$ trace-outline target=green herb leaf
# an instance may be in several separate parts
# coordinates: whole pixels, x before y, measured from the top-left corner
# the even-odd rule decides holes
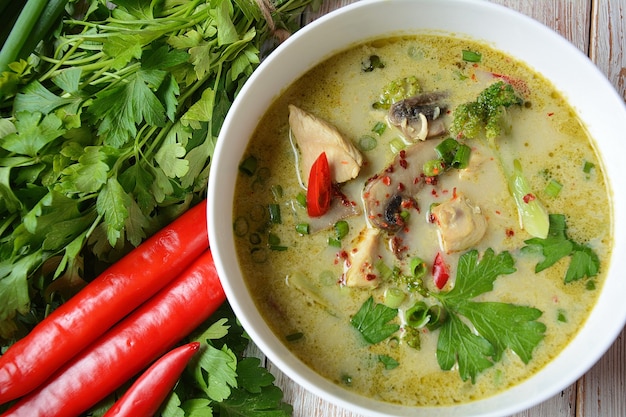
[[[231,395],[231,388],[237,387],[236,371],[237,365],[237,358],[229,348],[225,346],[220,350],[208,344],[205,349],[202,351],[198,360],[199,367],[196,367],[196,381],[209,398],[214,401],[223,401]]]
[[[545,239],[535,238],[524,241],[528,245],[522,249],[527,252],[540,251],[543,256],[543,260],[536,265],[535,272],[540,272],[556,263],[567,256],[571,257],[570,263],[564,278],[564,282],[568,283],[574,281],[579,280],[585,277],[590,278],[598,274],[600,266],[600,262],[596,253],[589,247],[573,241],[567,236],[567,228],[565,216],[561,214],[552,214],[549,216],[550,226],[548,235]]]
[[[514,261],[507,251],[496,255],[492,249],[487,249],[479,261],[477,251],[473,250],[462,255],[459,260],[455,287],[449,292],[434,293],[433,295],[441,301],[449,317],[441,326],[437,350],[437,359],[442,369],[449,370],[458,362],[460,375],[463,380],[471,379],[474,384],[477,375],[501,359],[503,353],[507,348],[514,352],[527,364],[530,360],[534,349],[544,337],[546,326],[537,320],[543,313],[539,310],[531,307],[495,302],[476,302],[471,299],[493,289],[493,283],[498,276],[515,272]],[[473,326],[473,330],[459,317],[464,316]]]
[[[456,281],[453,289],[448,292],[441,292],[438,297],[447,301],[452,302],[474,298],[479,295],[493,290],[493,282],[501,275],[506,274],[510,274],[516,271],[514,264],[515,262],[509,252],[505,252],[495,255],[493,249],[489,248],[484,253],[479,261],[479,254],[477,250],[470,251],[464,254],[459,258]]]
[[[390,370],[394,369],[399,366],[399,362],[393,358],[387,355],[378,355],[378,359],[384,366],[386,370]]]
[[[496,302],[469,302],[460,306],[458,312],[468,318],[475,327],[479,334],[489,341],[494,348],[493,357],[495,361],[500,360],[502,353],[508,348],[517,354],[526,365],[532,357],[532,352],[535,346],[543,339],[546,328],[545,324],[535,321],[542,315],[541,311],[535,308]]]
[[[288,417],[292,415],[293,410],[292,406],[282,402],[283,394],[281,390],[275,386],[263,387],[261,392],[257,394],[241,389],[235,389],[229,398],[218,404],[219,412],[220,417]]]
[[[456,316],[451,314],[450,318],[441,329],[437,346],[437,360],[442,370],[450,370],[458,362],[460,376],[464,381],[470,379],[474,384],[477,374],[491,367],[494,363],[488,358],[495,353],[494,348],[484,337],[474,334],[471,329]]]
[[[352,326],[358,330],[366,341],[372,344],[378,343],[384,340],[400,329],[400,326],[389,322],[397,317],[397,309],[390,308],[382,304],[375,303],[373,297],[370,296],[351,320]]]

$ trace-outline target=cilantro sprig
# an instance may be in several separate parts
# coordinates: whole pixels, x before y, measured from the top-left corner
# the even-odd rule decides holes
[[[562,259],[569,257],[570,261],[564,277],[564,282],[569,283],[586,278],[592,278],[598,274],[600,266],[600,262],[598,256],[590,247],[571,240],[567,235],[567,227],[565,215],[560,214],[551,214],[549,217],[550,225],[548,235],[545,239],[535,238],[524,241],[528,245],[522,249],[528,252],[540,252],[544,259],[537,263],[535,268],[535,272],[540,272],[552,266]]]

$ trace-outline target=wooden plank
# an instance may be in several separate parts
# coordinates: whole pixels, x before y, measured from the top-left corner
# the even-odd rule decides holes
[[[626,42],[626,21],[625,17],[626,11],[626,0],[594,0],[591,16],[590,57],[598,67],[608,78],[621,96],[626,100],[626,56],[624,52],[624,46]]]

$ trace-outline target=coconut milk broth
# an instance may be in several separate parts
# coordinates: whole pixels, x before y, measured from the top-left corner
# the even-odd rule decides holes
[[[349,288],[341,285],[344,268],[340,251],[348,251],[366,223],[363,214],[346,219],[351,227],[340,248],[329,246],[328,238],[334,235],[333,229],[302,236],[295,231],[296,224],[308,221],[306,212],[295,199],[303,190],[297,178],[292,146],[289,139],[288,104],[294,104],[332,124],[355,144],[362,135],[372,135],[371,129],[386,114],[371,107],[389,81],[416,75],[423,91],[448,90],[450,109],[473,99],[493,80],[491,72],[523,80],[527,88],[524,109],[510,111],[512,128],[506,138],[498,139],[505,159],[519,158],[529,183],[551,213],[565,213],[571,239],[591,245],[601,260],[600,276],[594,278],[596,288],[600,289],[611,246],[611,218],[609,199],[600,164],[591,141],[570,107],[546,80],[521,63],[482,44],[450,37],[422,35],[370,42],[340,53],[311,70],[279,96],[260,122],[245,154],[257,157],[260,165],[255,176],[239,175],[232,219],[245,218],[249,229],[235,233],[240,268],[262,315],[291,351],[321,375],[363,395],[405,405],[443,405],[482,399],[528,378],[558,354],[579,329],[595,301],[599,290],[589,290],[584,280],[568,284],[562,283],[567,265],[564,260],[538,274],[533,271],[538,257],[519,253],[529,235],[520,227],[516,208],[499,165],[488,148],[480,139],[468,140],[473,156],[482,159],[479,168],[460,181],[458,171],[442,175],[436,187],[425,187],[417,197],[420,210],[410,215],[406,237],[410,256],[418,256],[430,263],[440,249],[436,227],[426,221],[429,205],[450,199],[454,191],[460,191],[485,214],[488,224],[485,236],[476,246],[480,253],[489,248],[510,252],[516,260],[517,272],[497,278],[493,291],[481,295],[478,299],[532,306],[544,312],[539,320],[547,326],[545,337],[535,349],[531,361],[526,365],[512,352],[506,351],[502,360],[478,376],[475,382],[461,380],[457,368],[442,372],[436,360],[438,330],[421,334],[421,349],[415,350],[396,338],[370,346],[350,324],[350,319],[370,295],[382,303],[385,284],[375,289]],[[342,185],[343,193],[361,206],[361,194],[366,180],[386,167],[395,156],[391,143],[399,137],[398,129],[387,127],[373,150],[363,152],[365,162],[358,177]],[[380,56],[386,67],[369,72],[361,71],[361,61],[373,54]],[[541,194],[551,177],[564,185],[555,199]],[[279,204],[282,223],[268,225],[267,204]],[[476,64],[462,61],[462,50],[480,51],[482,60]],[[397,359],[399,366],[389,370],[377,359],[384,354]],[[456,263],[461,253],[446,254],[446,262],[451,268],[451,277],[455,277]],[[280,251],[268,249],[268,235],[280,238]],[[383,258],[390,266],[395,261],[392,252],[382,249]],[[398,308],[402,312],[420,297],[415,294]],[[586,174],[581,167],[589,161],[596,167]],[[567,321],[558,321],[559,314],[567,316]]]

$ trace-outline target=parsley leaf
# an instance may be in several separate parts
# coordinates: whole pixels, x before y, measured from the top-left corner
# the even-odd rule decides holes
[[[508,251],[495,255],[493,249],[489,248],[484,253],[481,260],[478,259],[479,255],[477,250],[470,251],[461,256],[458,262],[458,270],[455,284],[453,289],[448,292],[440,293],[439,297],[450,302],[469,299],[492,290],[494,281],[501,275],[515,273],[514,260]]]
[[[282,402],[283,394],[281,390],[275,386],[262,387],[261,393],[251,393],[242,389],[235,389],[230,397],[224,401],[218,404],[220,417],[288,417],[292,415],[292,406]]]
[[[390,308],[382,304],[378,304],[374,302],[373,297],[370,296],[351,320],[352,326],[358,330],[366,341],[371,344],[375,344],[384,340],[400,329],[399,324],[391,324],[390,321],[397,317],[398,312],[397,309]]]
[[[437,346],[437,360],[442,370],[449,370],[458,362],[460,376],[464,381],[470,378],[474,384],[477,374],[492,366],[493,362],[489,359],[495,352],[493,347],[484,337],[474,334],[470,328],[456,315],[451,315],[449,319],[441,328]]]
[[[501,359],[503,353],[507,348],[517,354],[524,363],[528,363],[532,357],[532,351],[544,337],[546,326],[536,320],[542,315],[541,311],[535,308],[497,302],[482,302],[470,301],[475,297],[492,290],[495,279],[502,275],[515,273],[514,260],[507,251],[496,255],[491,248],[486,250],[480,260],[477,250],[469,251],[461,256],[458,263],[456,280],[454,288],[448,292],[433,293],[433,296],[440,300],[449,315],[449,319],[441,327],[437,348],[437,359],[441,369],[448,370],[458,363],[460,376],[464,380],[470,379],[474,383],[477,375]],[[462,316],[473,325],[473,330],[460,317]]]
[[[524,241],[528,245],[522,249],[527,252],[539,251],[543,256],[543,260],[536,265],[535,272],[540,272],[550,267],[565,257],[571,257],[570,263],[564,278],[564,282],[567,283],[581,279],[585,277],[591,278],[598,274],[600,266],[600,262],[596,253],[589,247],[573,241],[567,236],[567,228],[565,215],[560,214],[552,214],[549,216],[550,222],[550,228],[546,239],[534,238]]]

